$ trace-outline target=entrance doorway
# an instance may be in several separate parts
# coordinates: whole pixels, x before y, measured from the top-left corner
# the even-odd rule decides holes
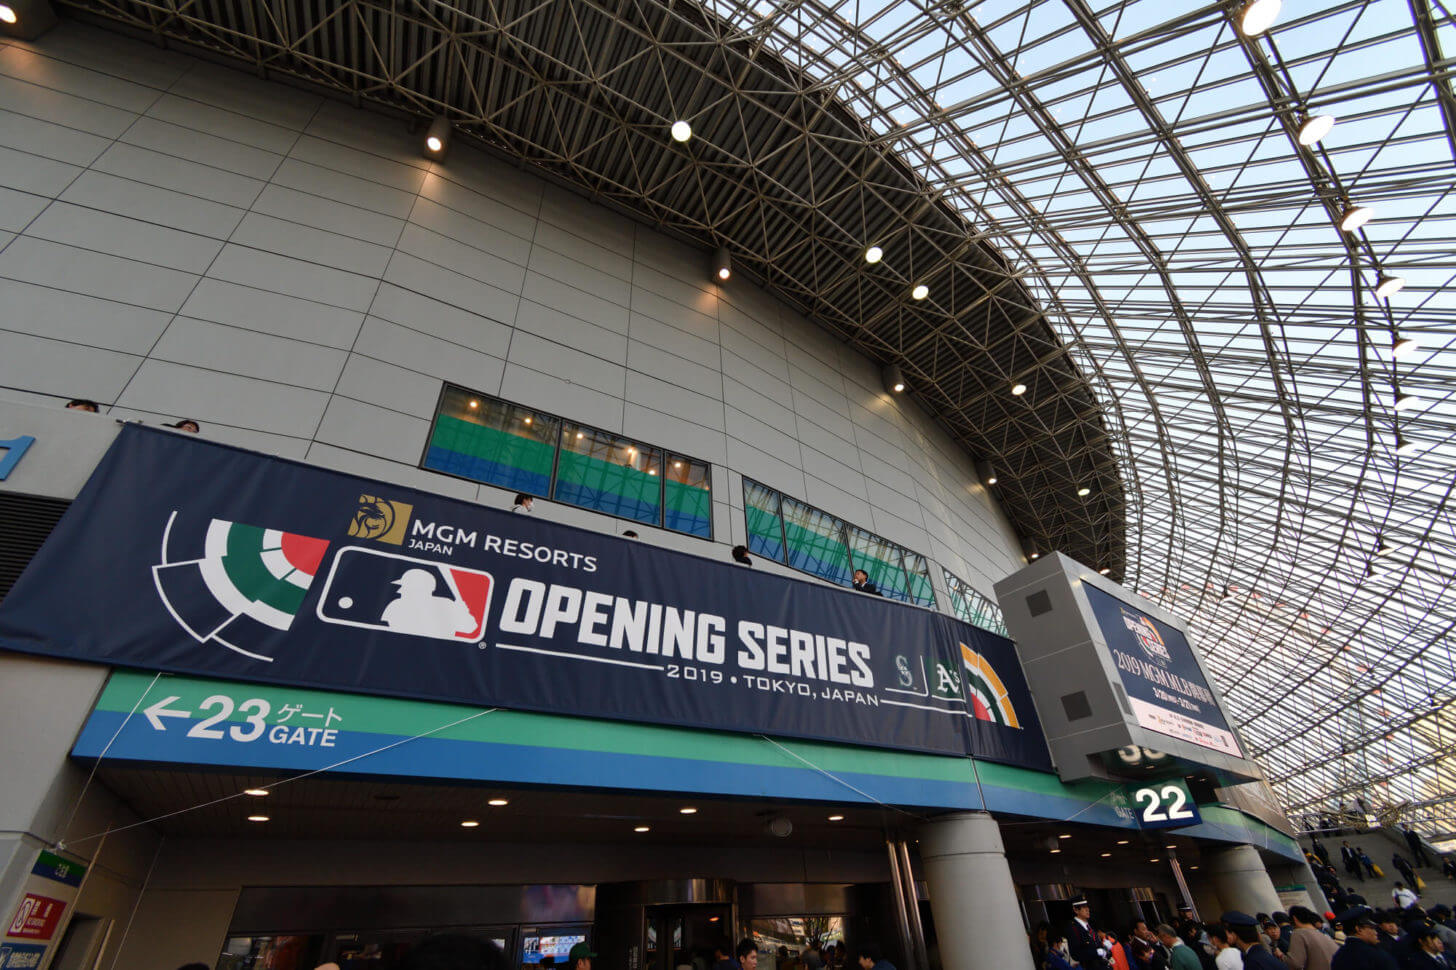
[[[699,904],[668,904],[647,906],[645,912],[645,943],[643,970],[707,970],[712,966],[713,946],[723,945],[731,955],[733,944],[730,906],[726,903],[703,903]]]

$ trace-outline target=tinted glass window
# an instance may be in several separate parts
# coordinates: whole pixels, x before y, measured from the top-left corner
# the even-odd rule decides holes
[[[661,522],[662,454],[658,449],[642,446],[635,441],[574,424],[566,424],[563,428],[554,499],[645,523],[656,524]]]
[[[844,541],[843,523],[838,519],[803,503],[781,496],[781,501],[789,566],[843,585],[850,585],[851,579],[848,551]]]
[[[705,463],[696,461],[683,456],[668,454],[664,471],[664,523],[667,529],[709,538],[712,533],[712,513],[710,467]]]
[[[786,558],[783,535],[783,526],[780,510],[779,493],[749,480],[744,478],[745,513],[748,536],[748,545],[751,553],[783,563]]]
[[[549,494],[560,421],[554,417],[455,388],[445,388],[423,465],[427,468],[513,490],[543,496]]]

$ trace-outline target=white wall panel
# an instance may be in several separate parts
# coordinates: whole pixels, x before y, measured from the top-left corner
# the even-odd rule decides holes
[[[891,400],[880,387],[879,367],[739,276],[722,287],[709,277],[709,251],[670,238],[460,143],[442,164],[420,158],[417,127],[71,23],[34,45],[0,45],[0,245],[0,395],[27,400],[86,395],[110,404],[115,414],[154,421],[196,417],[208,436],[467,499],[505,503],[504,492],[417,468],[443,381],[456,383],[712,463],[715,537],[722,544],[744,541],[741,477],[745,475],[944,562],[983,592],[1019,562],[1015,536],[974,479],[970,460],[908,400]],[[600,514],[546,504],[551,518],[616,533],[626,526]],[[645,540],[701,552],[711,546],[641,526]]]

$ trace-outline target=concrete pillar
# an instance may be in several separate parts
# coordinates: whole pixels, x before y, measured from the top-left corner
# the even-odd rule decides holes
[[[1316,879],[1312,869],[1307,862],[1298,864],[1299,873],[1304,883],[1307,892],[1313,904],[1312,908],[1322,915],[1326,912],[1332,911],[1332,907]]]
[[[1223,911],[1238,910],[1251,915],[1260,912],[1271,913],[1282,908],[1280,898],[1258,851],[1252,845],[1239,845],[1205,854],[1204,875],[1210,877],[1219,898]]]
[[[1033,970],[1026,934],[1000,832],[995,820],[985,812],[966,812],[937,817],[921,827],[919,846],[944,970]]]

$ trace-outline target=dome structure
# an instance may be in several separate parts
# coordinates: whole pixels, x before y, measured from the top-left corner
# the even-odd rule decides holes
[[[1431,834],[1450,832],[1456,773],[1451,760],[1456,612],[1456,308],[1448,289],[1456,263],[1456,96],[1449,77],[1456,12],[1439,0],[1349,0],[1320,4],[951,0],[887,0],[883,3],[647,0],[635,4],[232,0],[65,0],[64,11],[205,52],[256,73],[308,85],[426,126],[444,115],[457,136],[483,144],[679,237],[730,255],[734,273],[759,281],[854,347],[901,373],[908,393],[996,476],[995,489],[1031,554],[1059,548],[1190,619],[1232,715],[1285,811],[1305,826],[1342,811],[1396,813]]]

